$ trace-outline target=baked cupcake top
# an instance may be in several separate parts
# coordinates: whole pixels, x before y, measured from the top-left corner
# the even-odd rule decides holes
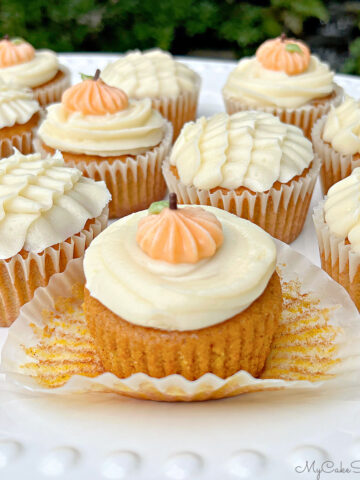
[[[236,68],[231,72],[223,89],[224,96],[240,100],[250,105],[266,107],[297,108],[307,104],[313,100],[322,98],[332,94],[334,89],[333,78],[334,74],[325,63],[321,62],[316,56],[310,54],[308,47],[300,41],[282,36],[278,38],[267,41],[258,48],[256,56],[240,60]]]
[[[0,259],[8,259],[23,250],[34,253],[38,253],[50,246],[55,245],[80,232],[88,220],[99,216],[110,200],[111,196],[106,187],[104,182],[99,182],[83,177],[78,169],[65,167],[61,153],[57,153],[44,159],[38,153],[25,155],[16,150],[12,156],[1,159],[0,167]]]
[[[176,167],[180,180],[186,185],[192,185],[201,189],[211,189],[217,187],[222,187],[228,189],[235,189],[242,186],[257,192],[269,190],[276,181],[286,183],[296,176],[301,174],[309,166],[313,159],[312,145],[299,128],[282,122],[276,117],[270,114],[256,111],[245,111],[230,115],[221,112],[209,118],[201,117],[195,122],[187,123],[183,128],[180,135],[174,145],[170,158],[170,164]]]
[[[185,65],[177,61],[168,53],[158,49],[154,49],[145,52],[135,51],[129,53],[114,62],[107,65],[101,74],[101,78],[110,85],[118,87],[122,89],[131,97],[138,98],[153,97],[177,97],[184,92],[193,92],[198,89],[199,81],[199,76],[193,71]]]
[[[336,236],[349,241],[353,250],[360,254],[360,168],[357,168],[352,171],[351,175],[333,185],[328,191],[324,204],[324,213],[325,221],[329,228],[330,232]]]
[[[334,149],[343,154],[353,154],[360,153],[360,102],[348,96],[346,96],[342,104],[337,107],[332,106],[325,123],[322,138],[327,142],[331,144]]]
[[[25,87],[36,87],[49,81],[55,77],[59,69],[59,65],[57,57],[55,53],[49,50],[36,50],[27,42],[21,39],[9,39],[5,36],[0,42],[0,80],[10,83],[15,83],[20,86]]]
[[[136,100],[129,100],[126,94],[122,90],[108,85],[98,78],[99,70],[96,77],[87,77],[82,82],[71,87],[64,92],[61,103],[54,104],[47,107],[47,116],[40,126],[38,135],[45,144],[55,149],[68,152],[92,155],[105,156],[134,155],[143,153],[160,143],[164,135],[166,122],[159,112],[152,108],[150,99]]]
[[[24,124],[30,120],[32,116],[40,110],[39,103],[34,98],[32,90],[6,84],[0,81],[0,128],[11,127],[17,124]]]
[[[222,210],[211,207],[191,207],[169,208],[162,202],[158,202],[148,211],[142,211],[123,218],[111,225],[93,241],[86,253],[84,263],[86,285],[91,295],[117,315],[133,324],[161,329],[182,331],[200,329],[222,322],[243,311],[263,293],[275,269],[276,259],[276,249],[273,239],[259,227],[250,222]]]

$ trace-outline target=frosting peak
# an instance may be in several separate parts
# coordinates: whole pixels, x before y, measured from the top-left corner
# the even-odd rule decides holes
[[[40,110],[40,107],[38,103],[34,98],[33,92],[29,89],[9,85],[0,81],[0,128],[10,127],[16,124],[24,124],[29,121],[34,114]]]
[[[289,75],[297,75],[303,72],[308,68],[310,60],[310,50],[303,42],[293,39],[288,39],[283,36],[277,38],[265,41],[257,50],[256,55],[257,59],[264,68],[271,70],[284,72]]]
[[[31,61],[35,55],[35,51],[31,44],[20,39],[8,40],[10,39],[4,39],[0,41],[0,68],[4,68],[9,67],[23,63]]]

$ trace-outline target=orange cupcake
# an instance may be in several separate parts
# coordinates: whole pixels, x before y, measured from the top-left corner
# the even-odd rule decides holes
[[[163,169],[165,179],[170,191],[176,192],[179,202],[186,204],[209,205],[223,209],[257,224],[273,236],[287,243],[291,243],[302,231],[320,166],[319,161],[313,154],[311,142],[305,138],[302,131],[298,127],[280,122],[279,118],[267,113],[255,111],[245,111],[230,115],[222,113],[209,118],[202,117],[195,122],[186,124],[173,147],[170,157],[165,161]]]
[[[41,160],[40,154],[23,155],[17,150],[13,155],[0,161],[1,212],[0,217],[0,326],[8,326],[17,318],[21,306],[30,301],[39,286],[46,286],[51,276],[55,273],[63,272],[71,259],[81,257],[93,238],[103,230],[107,224],[110,195],[104,183],[84,178],[79,170],[65,167],[60,152]]]
[[[210,207],[177,207],[175,194],[171,194],[169,209],[165,202],[154,203],[149,211],[139,212],[115,222],[92,243],[85,256],[84,265],[86,288],[84,307],[87,323],[105,370],[123,378],[141,372],[158,378],[177,373],[192,381],[207,373],[212,373],[222,378],[228,377],[240,370],[245,370],[254,376],[260,376],[282,311],[282,297],[279,276],[275,273],[276,247],[270,236],[254,224],[218,209]]]
[[[333,82],[334,72],[330,71],[328,65],[322,62],[315,56],[310,54],[309,47],[297,39],[289,39],[284,35],[274,39],[268,40],[259,47],[254,57],[243,58],[229,76],[222,92],[227,112],[231,114],[240,111],[254,109],[274,114],[280,118],[283,122],[292,124],[301,128],[306,136],[310,138],[312,127],[316,120],[328,112],[332,104],[337,105],[342,101],[343,89]]]
[[[61,151],[67,164],[79,168],[85,176],[104,181],[113,196],[110,205],[110,218],[120,217],[148,207],[154,201],[162,199],[166,192],[166,187],[161,171],[162,162],[170,150],[172,137],[172,126],[151,105],[151,100],[145,99],[140,101],[130,100],[122,90],[105,84],[99,77],[99,69],[95,77],[84,77],[84,81],[68,89],[62,97],[62,102],[48,107],[47,114],[38,131],[39,141],[38,148],[46,154],[52,153],[57,149]]]
[[[10,39],[6,35],[0,42],[0,80],[23,87],[30,88],[33,90],[35,98],[41,106],[45,106],[51,103],[59,101],[63,92],[70,84],[70,71],[64,66],[59,64],[56,54],[49,50],[35,50],[32,45],[20,38]]]

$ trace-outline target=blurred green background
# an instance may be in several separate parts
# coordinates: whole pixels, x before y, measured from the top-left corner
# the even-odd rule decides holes
[[[236,58],[253,53],[258,45],[265,39],[279,35],[282,31],[301,38],[309,43],[313,51],[329,62],[338,71],[360,74],[360,1],[286,0],[254,1],[216,0],[59,0],[55,2],[47,0],[0,0],[0,33],[23,37],[38,48],[47,47],[60,52],[83,51],[122,52],[135,48],[144,49],[157,46],[173,53],[225,58]]]

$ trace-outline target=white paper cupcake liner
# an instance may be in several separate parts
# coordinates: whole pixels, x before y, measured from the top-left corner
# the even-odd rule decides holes
[[[33,297],[35,289],[45,286],[52,275],[64,271],[67,265],[72,259],[82,257],[86,249],[94,238],[106,228],[108,219],[108,207],[106,207],[101,214],[89,227],[74,235],[67,241],[62,242],[56,246],[47,248],[39,254],[33,253],[29,253],[26,255],[17,254],[8,260],[0,260],[0,326],[8,326],[15,320],[19,313],[21,306],[28,302]]]
[[[46,107],[48,105],[52,103],[60,102],[63,92],[70,86],[71,82],[71,74],[69,69],[62,65],[59,68],[60,71],[64,73],[64,76],[58,80],[45,85],[33,88],[34,97],[39,103],[42,107]]]
[[[65,394],[94,392],[115,393],[145,399],[164,401],[196,401],[228,397],[244,393],[283,389],[285,396],[294,389],[316,393],[319,386],[323,392],[345,391],[351,398],[352,387],[357,388],[360,377],[360,319],[356,308],[345,290],[304,257],[284,244],[277,241],[279,273],[282,279],[284,310],[262,377],[254,378],[245,371],[241,371],[226,379],[222,379],[212,374],[207,374],[195,381],[190,381],[178,375],[172,375],[160,379],[139,373],[124,379],[103,371],[81,309],[82,298],[80,294],[84,281],[81,259],[71,261],[64,273],[52,277],[47,287],[38,289],[32,301],[23,307],[18,318],[9,330],[8,337],[3,349],[1,370],[6,374],[6,379],[19,387],[38,392],[53,394]]]
[[[334,184],[350,175],[353,169],[360,166],[360,157],[355,159],[353,155],[342,154],[338,152],[328,143],[324,142],[322,135],[327,116],[322,117],[314,125],[311,136],[314,149],[321,161],[320,179],[323,194],[326,195],[330,187]]]
[[[12,135],[11,137],[7,138],[0,139],[0,158],[8,157],[13,154],[13,150],[14,146],[18,150],[25,155],[32,153],[34,152],[33,146],[34,130],[23,132],[20,134]]]
[[[350,244],[346,244],[345,240],[332,234],[324,218],[324,206],[325,200],[323,200],[314,208],[313,219],[318,240],[322,268],[337,282],[341,284],[348,292],[359,309],[360,309],[360,255],[353,251]]]
[[[335,96],[326,102],[315,105],[309,104],[295,109],[291,108],[271,107],[262,107],[254,105],[250,105],[242,101],[231,97],[227,97],[224,93],[223,96],[224,102],[227,113],[232,114],[240,111],[255,110],[270,113],[280,118],[282,122],[295,125],[303,130],[305,136],[310,139],[311,137],[311,131],[315,122],[329,111],[331,105],[336,106],[340,104],[343,98],[343,90],[339,85],[335,84],[334,85]]]
[[[305,176],[286,184],[282,184],[279,189],[273,188],[266,192],[257,192],[251,193],[247,190],[239,194],[234,191],[230,190],[225,193],[220,189],[212,193],[208,190],[199,189],[193,186],[184,185],[171,171],[168,157],[164,162],[163,172],[169,191],[177,193],[178,202],[184,204],[207,205],[223,209],[238,216],[249,220],[261,227],[274,237],[286,243],[291,243],[301,233],[306,217],[315,184],[320,168],[319,158],[315,156],[311,168]]]
[[[149,208],[150,203],[163,199],[166,193],[166,185],[162,173],[162,164],[170,150],[172,142],[172,127],[171,123],[167,122],[163,139],[159,145],[143,154],[132,157],[128,156],[125,160],[115,159],[108,160],[109,157],[99,161],[75,161],[64,158],[67,165],[78,168],[87,177],[92,178],[97,181],[104,181],[112,196],[112,199],[109,206],[109,218],[119,218],[134,212]],[[41,147],[41,143],[37,140],[34,147],[43,154],[41,155],[47,156],[48,152]]]

